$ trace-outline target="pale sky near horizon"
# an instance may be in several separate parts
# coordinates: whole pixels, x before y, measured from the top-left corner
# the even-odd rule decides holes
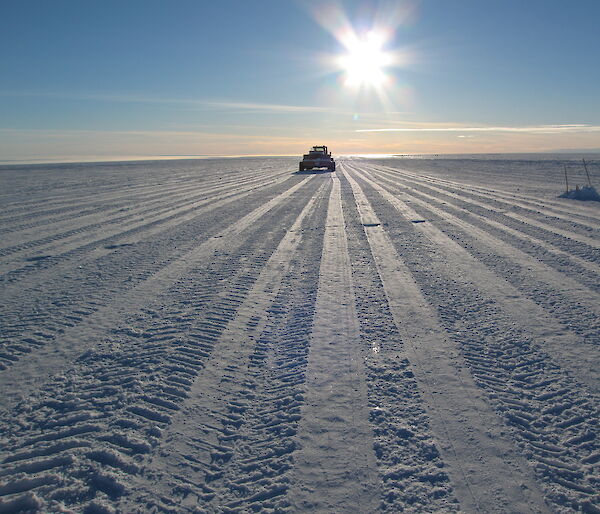
[[[536,152],[569,149],[600,150],[600,0],[408,0],[404,1],[234,0],[207,1],[177,0],[79,1],[7,0],[0,8],[0,161],[88,156],[302,154],[311,144],[328,144],[334,153],[423,153]]]

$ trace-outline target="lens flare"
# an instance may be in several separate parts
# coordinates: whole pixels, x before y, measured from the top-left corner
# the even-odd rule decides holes
[[[406,46],[398,47],[398,31],[401,26],[410,26],[416,18],[416,0],[367,0],[348,12],[348,3],[341,0],[311,0],[309,10],[314,20],[334,37],[338,47],[335,53],[323,52],[320,56],[324,76],[334,74],[337,79],[334,87],[323,88],[329,100],[342,104],[352,104],[352,108],[355,112],[382,111],[390,115],[396,114],[398,103],[410,103],[408,96],[409,89],[405,82],[405,78],[398,75],[399,69],[406,68],[416,61],[414,50]]]
[[[347,54],[342,56],[338,59],[338,64],[345,73],[345,81],[346,85],[353,87],[371,86],[377,88],[382,86],[385,82],[387,77],[385,73],[385,69],[393,64],[393,60],[391,55],[383,50],[385,41],[383,36],[371,30],[364,38],[360,38],[355,35],[344,42],[347,50]]]

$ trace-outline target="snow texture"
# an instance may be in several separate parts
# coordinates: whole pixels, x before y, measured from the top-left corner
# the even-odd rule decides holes
[[[0,267],[2,322],[0,360],[0,513],[37,512],[127,513],[132,512],[600,512],[600,211],[597,203],[560,198],[563,162],[498,156],[494,158],[414,159],[339,159],[336,173],[297,173],[297,160],[284,158],[170,161],[0,167]]]

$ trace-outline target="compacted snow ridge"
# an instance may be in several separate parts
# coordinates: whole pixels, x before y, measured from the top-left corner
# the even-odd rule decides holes
[[[282,157],[0,167],[0,282],[1,286],[0,407],[0,513],[53,512],[115,513],[146,512],[600,512],[600,206],[562,197],[562,162],[507,159],[338,159],[337,172],[297,173],[297,160]]]

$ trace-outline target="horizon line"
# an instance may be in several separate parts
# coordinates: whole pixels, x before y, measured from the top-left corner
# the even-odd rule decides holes
[[[173,160],[197,160],[220,159],[297,157],[301,154],[234,154],[230,155],[210,154],[166,155],[127,155],[103,156],[85,155],[74,157],[61,156],[57,157],[46,157],[19,159],[0,159],[0,167],[15,165],[71,164],[135,162]],[[352,157],[373,158],[396,158],[422,156],[458,156],[463,155],[467,156],[478,155],[548,155],[557,154],[561,155],[584,154],[600,154],[600,149],[563,149],[534,152],[529,151],[519,152],[454,152],[432,153],[413,152],[397,153],[367,153],[337,154],[338,158]]]

